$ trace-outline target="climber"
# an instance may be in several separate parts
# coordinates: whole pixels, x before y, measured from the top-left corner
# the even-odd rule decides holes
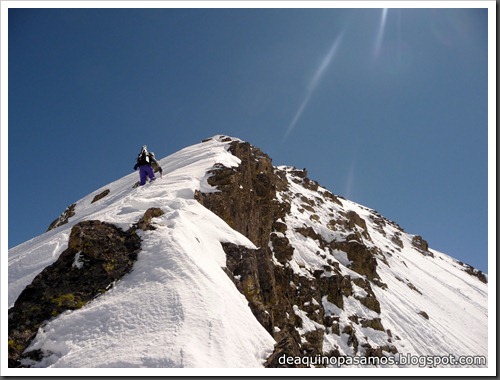
[[[146,182],[146,181],[149,176],[150,182],[156,179],[153,169],[154,164],[162,176],[162,169],[155,157],[153,152],[147,152],[147,146],[144,144],[137,158],[137,162],[134,167],[134,170],[137,170],[139,167],[140,181],[140,186],[143,186]]]

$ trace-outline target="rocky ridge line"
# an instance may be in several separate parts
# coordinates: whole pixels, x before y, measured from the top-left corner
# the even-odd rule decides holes
[[[380,313],[380,305],[373,292],[372,285],[384,286],[376,272],[377,262],[374,255],[379,253],[364,244],[360,236],[366,229],[361,218],[353,212],[346,214],[343,220],[332,220],[332,224],[340,224],[352,232],[352,236],[338,241],[327,242],[311,227],[297,228],[295,232],[315,240],[327,250],[344,250],[352,262],[351,269],[359,273],[359,278],[352,279],[342,274],[333,260],[323,268],[307,275],[301,275],[295,272],[290,264],[294,250],[285,234],[289,227],[285,222],[286,217],[291,211],[291,199],[278,199],[277,193],[286,194],[289,187],[289,178],[314,191],[318,191],[318,184],[308,179],[306,171],[292,170],[288,172],[273,167],[270,157],[248,143],[231,141],[229,151],[242,161],[238,168],[229,168],[216,164],[207,182],[221,191],[207,194],[197,192],[195,196],[199,202],[222,218],[233,228],[247,236],[259,249],[254,250],[228,243],[222,244],[227,256],[226,271],[242,294],[247,298],[250,307],[258,320],[277,341],[275,351],[267,360],[266,367],[280,367],[278,360],[283,355],[295,356],[340,355],[338,350],[323,352],[324,333],[346,334],[350,336],[350,343],[356,351],[363,343],[358,341],[353,327],[344,327],[341,332],[338,319],[325,309],[322,299],[342,309],[344,297],[354,296],[353,284],[365,290],[364,298],[356,295],[362,304],[376,313]],[[382,351],[396,353],[388,335],[387,345],[374,347],[365,344],[362,351],[367,355],[382,355]],[[357,320],[356,324],[384,331],[379,318]],[[328,192],[323,192],[321,196],[339,204],[342,200]],[[304,198],[302,207],[312,209],[310,199]],[[306,329],[305,324],[315,324],[316,329]]]

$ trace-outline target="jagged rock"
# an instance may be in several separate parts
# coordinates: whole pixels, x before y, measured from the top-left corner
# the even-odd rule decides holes
[[[325,190],[326,191],[321,192],[321,194],[324,198],[332,201],[336,203],[341,206],[343,206],[343,205],[339,198],[329,191]]]
[[[96,195],[91,202],[92,203],[94,203],[98,201],[106,196],[111,192],[109,191],[111,190],[107,189],[105,190],[99,194]]]
[[[405,248],[404,247],[404,245],[400,237],[401,235],[401,234],[398,230],[391,238],[391,240],[395,245],[401,249]]]
[[[362,304],[368,308],[378,313],[381,313],[380,304],[378,300],[375,296],[368,296],[360,299],[359,300],[361,303]]]
[[[372,240],[368,232],[365,220],[359,216],[356,212],[352,211],[348,211],[347,213],[341,212],[338,214],[342,215],[342,218],[336,218],[332,219],[328,222],[327,227],[334,231],[340,231],[349,232],[353,234],[350,238],[356,240],[361,243],[363,242],[363,238],[370,241]]]
[[[340,336],[340,332],[339,317],[329,316],[325,316],[324,321],[324,325],[328,330],[331,333]]]
[[[358,352],[359,342],[357,336],[356,338],[355,328],[351,325],[346,325],[342,331],[342,334],[344,334],[348,335],[347,342],[347,344],[353,347],[354,354]]]
[[[50,224],[47,230],[48,231],[65,224],[68,223],[69,218],[75,215],[75,210],[76,204],[70,204],[72,205],[68,206],[62,214]]]
[[[270,237],[270,240],[273,247],[273,251],[276,258],[280,263],[284,264],[291,259],[293,255],[294,249],[289,243],[289,239],[284,236],[279,236],[273,232]]]
[[[375,330],[384,331],[385,331],[380,318],[375,318],[371,319],[364,319],[360,320],[360,323],[362,327],[369,327]]]
[[[417,313],[423,317],[428,320],[429,318],[428,314],[424,311],[420,311]]]
[[[374,293],[369,281],[365,280],[361,278],[353,279],[352,282],[363,289],[367,294],[365,297],[357,298],[361,303],[361,304],[370,309],[378,313],[381,313],[380,304]]]
[[[221,243],[226,254],[226,268],[239,291],[244,295],[249,302],[249,306],[259,322],[273,335],[274,327],[273,311],[271,306],[277,303],[275,290],[273,285],[275,281],[272,265],[268,250],[262,249],[254,250],[246,247],[237,245],[230,243]]]
[[[145,214],[137,226],[125,231],[111,224],[96,220],[84,221],[72,226],[67,248],[52,265],[45,268],[21,293],[8,314],[9,350],[8,358],[10,367],[22,366],[21,360],[28,357],[32,359],[43,356],[42,352],[23,353],[37,334],[38,329],[45,323],[65,311],[79,309],[97,296],[108,290],[115,282],[131,271],[141,247],[141,240],[136,232],[137,228],[148,227],[152,217],[158,216],[159,212],[155,209],[150,209]]]
[[[300,357],[310,355],[339,355],[338,350],[327,353],[322,352],[325,333],[348,334],[347,342],[357,352],[359,343],[353,326],[344,326],[341,333],[338,316],[326,315],[321,303],[324,298],[340,309],[344,309],[344,298],[353,296],[353,279],[340,273],[339,263],[328,259],[329,265],[307,276],[296,274],[289,264],[294,255],[295,249],[286,236],[289,227],[283,222],[291,209],[291,201],[300,200],[301,211],[311,213],[310,219],[319,223],[319,218],[315,213],[317,208],[323,207],[324,197],[340,205],[341,201],[331,193],[320,190],[318,183],[309,179],[305,170],[292,169],[288,171],[274,168],[269,157],[249,144],[231,140],[229,151],[241,160],[240,166],[229,168],[217,163],[209,172],[208,184],[217,188],[217,192],[206,193],[196,192],[195,199],[224,220],[234,229],[245,235],[259,248],[255,250],[228,243],[222,243],[227,258],[225,271],[248,301],[250,308],[259,322],[273,335],[277,342],[273,353],[266,362],[267,367],[287,366],[278,360],[285,355]],[[313,239],[323,251],[317,253],[325,259],[328,252],[335,250],[346,252],[352,270],[367,278],[354,280],[366,291],[365,297],[356,297],[366,307],[380,314],[380,305],[369,283],[384,287],[376,271],[377,263],[375,255],[382,255],[381,251],[365,246],[364,239],[371,241],[365,220],[353,211],[341,214],[341,218],[332,218],[329,228],[347,233],[345,240],[328,242],[313,227],[306,225],[293,230],[308,239]],[[288,185],[287,172],[291,180],[318,195],[315,199],[300,194],[287,193]],[[301,336],[296,332],[302,328],[306,315],[309,323],[315,323],[322,328],[304,331]],[[363,321],[365,326],[384,331],[379,318]],[[281,199],[277,199],[277,192],[281,192]]]
[[[375,213],[370,215],[370,219],[373,221],[374,225],[374,226],[377,230],[379,232],[384,236],[386,236],[385,228],[383,228],[387,225],[385,220],[381,215],[376,212]]]
[[[365,351],[364,355],[367,357],[382,357],[386,355],[384,352],[392,354],[397,354],[398,352],[397,348],[395,346],[391,345],[386,345],[375,348],[371,347],[368,343],[365,347]]]
[[[488,282],[487,280],[487,276],[480,270],[470,267],[469,269],[465,270],[467,273],[478,278],[480,281],[486,284]]]
[[[290,365],[286,360],[287,357],[298,358],[302,357],[302,353],[299,349],[300,336],[294,328],[290,326],[290,328],[282,330],[277,334],[275,338],[277,342],[274,347],[274,351],[267,359],[264,366],[268,368],[304,368],[307,366],[303,364],[294,364],[293,361]]]
[[[305,167],[303,170],[297,169],[291,170],[290,173],[294,176],[303,179],[307,178],[308,174],[307,170]]]
[[[164,212],[159,208],[149,208],[137,223],[136,222],[135,228],[138,228],[144,230],[144,231],[149,230],[155,230],[156,228],[151,224],[152,218],[157,217],[158,217],[164,214]]]
[[[347,318],[356,324],[359,324],[359,319],[358,315],[352,315]]]
[[[420,294],[421,294],[423,293],[410,282],[408,282],[407,285],[409,288]]]
[[[435,256],[429,251],[429,246],[426,240],[425,240],[420,236],[417,235],[412,238],[412,245],[420,252],[425,255],[426,255],[433,257]]]
[[[370,280],[379,279],[379,275],[376,271],[377,266],[377,262],[374,256],[374,251],[370,248],[354,239],[347,240],[339,242],[334,241],[330,244],[332,248],[346,252],[349,260],[351,261],[350,268],[360,274],[365,276]]]
[[[356,230],[355,226],[356,226],[360,227],[362,231],[360,232],[363,237],[371,241],[371,237],[368,233],[366,222],[363,218],[359,216],[360,215],[353,211],[349,211],[345,214],[348,219],[348,223],[347,228],[351,230]]]
[[[319,183],[306,177],[303,182],[305,188],[310,190],[313,191],[317,191],[319,187]]]
[[[320,234],[316,233],[312,227],[308,226],[304,227],[297,228],[294,230],[302,235],[302,236],[310,238],[314,240],[318,240],[319,241],[323,240]]]
[[[209,184],[218,188],[221,192],[205,194],[196,191],[195,197],[200,203],[217,214],[234,229],[242,233],[259,247],[267,246],[274,222],[284,216],[289,209],[289,204],[277,202],[276,195],[277,189],[286,187],[286,182],[279,176],[275,174],[271,159],[259,150],[247,143],[232,141],[229,149],[231,153],[242,160],[241,164],[236,168],[227,168],[222,165],[218,165],[209,172],[212,176],[207,179]]]
[[[288,228],[286,224],[278,221],[275,221],[273,225],[273,229],[275,232],[284,233],[286,232]]]
[[[312,357],[319,355],[323,353],[322,349],[324,336],[324,329],[318,329],[316,330],[307,332],[303,337],[306,341],[302,344],[302,349],[305,355]]]
[[[482,271],[460,261],[457,261],[460,265],[464,267],[464,271],[470,275],[476,277],[482,282],[486,284],[488,281],[487,282],[487,277]]]
[[[340,274],[336,274],[331,276],[325,277],[322,276],[317,279],[318,286],[327,297],[327,300],[335,305],[341,309],[345,308],[343,300],[345,295],[347,297],[352,295],[352,285],[349,277],[345,277]]]

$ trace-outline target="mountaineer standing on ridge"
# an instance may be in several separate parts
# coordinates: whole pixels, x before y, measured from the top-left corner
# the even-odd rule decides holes
[[[154,164],[158,169],[158,170],[162,176],[162,169],[155,157],[154,152],[147,152],[147,146],[143,144],[141,151],[137,157],[137,161],[133,169],[136,170],[139,168],[140,182],[140,186],[143,186],[146,182],[148,176],[151,182],[156,179],[153,169],[152,165]]]

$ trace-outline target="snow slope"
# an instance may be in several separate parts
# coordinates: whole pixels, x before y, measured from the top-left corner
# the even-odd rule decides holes
[[[275,342],[253,316],[244,297],[238,291],[222,269],[225,265],[225,254],[219,242],[227,241],[255,248],[251,242],[193,199],[194,190],[212,191],[206,180],[206,172],[217,162],[230,166],[237,165],[239,160],[226,151],[226,145],[215,138],[210,141],[184,149],[159,161],[164,170],[163,178],[139,188],[132,188],[138,177],[137,173],[131,174],[87,196],[76,203],[75,216],[66,224],[12,249],[9,253],[9,307],[13,304],[21,292],[43,268],[55,261],[64,249],[72,226],[82,220],[97,219],[113,223],[127,229],[141,217],[149,207],[160,207],[166,214],[153,220],[158,229],[142,233],[143,243],[142,250],[132,272],[116,283],[112,289],[81,309],[65,313],[47,324],[33,342],[31,348],[42,348],[54,353],[37,365],[62,367],[259,367],[272,351]],[[106,189],[110,189],[110,195],[91,205],[92,198]]]
[[[245,298],[238,291],[224,271],[226,256],[220,243],[225,242],[256,248],[248,239],[228,226],[223,220],[194,200],[194,191],[211,192],[216,190],[207,183],[208,172],[217,162],[229,167],[237,166],[241,161],[227,151],[229,142],[221,136],[190,146],[159,161],[165,173],[153,183],[137,188],[132,187],[138,179],[138,173],[133,173],[97,190],[76,202],[75,215],[65,224],[9,250],[8,287],[8,306],[12,306],[23,289],[47,266],[54,262],[65,249],[72,226],[81,221],[96,219],[115,224],[125,229],[136,223],[148,208],[159,207],[165,214],[152,220],[157,230],[141,232],[142,249],[132,271],[116,283],[114,287],[82,308],[62,314],[45,325],[29,348],[50,351],[52,355],[32,365],[55,368],[126,368],[130,367],[167,368],[223,368],[260,367],[273,350],[275,341],[254,317]],[[384,219],[383,228],[375,211],[344,199],[339,203],[318,195],[327,189],[314,191],[293,180],[290,170],[285,167],[279,169],[288,172],[289,188],[277,197],[291,199],[291,212],[284,221],[288,227],[285,234],[295,249],[289,264],[296,273],[306,277],[334,261],[344,276],[354,279],[361,276],[349,268],[349,259],[343,251],[326,252],[318,241],[295,232],[305,226],[313,229],[327,242],[346,238],[342,231],[326,227],[332,218],[341,219],[351,210],[366,222],[366,233],[362,243],[381,249],[377,259],[377,273],[387,288],[371,285],[380,305],[380,314],[362,305],[357,298],[364,296],[365,290],[353,284],[353,295],[345,298],[343,311],[325,297],[313,301],[322,305],[326,313],[338,319],[340,330],[353,323],[352,316],[369,319],[380,318],[385,331],[356,326],[356,338],[375,347],[387,344],[388,334],[399,355],[488,356],[488,286],[464,271],[462,266],[449,256],[430,249],[434,257],[418,252],[412,244],[413,235],[405,233],[399,226]],[[293,312],[302,319],[301,336],[315,329],[325,329],[323,351],[338,350],[341,355],[361,355],[363,350],[355,353],[346,333],[336,334],[309,318],[302,305],[294,305]],[[91,203],[95,196],[108,188],[109,194],[95,203]],[[422,310],[430,316],[428,320],[421,315]]]
[[[387,330],[391,331],[391,342],[398,350],[399,355],[424,356],[437,356],[442,357],[452,355],[456,358],[470,356],[488,357],[488,286],[477,278],[466,273],[458,261],[447,255],[431,249],[429,254],[422,253],[412,243],[414,236],[405,232],[400,226],[382,217],[373,210],[345,199],[335,202],[322,195],[328,190],[320,187],[316,190],[307,189],[291,175],[293,168],[281,167],[287,172],[289,187],[280,197],[291,199],[292,211],[285,220],[288,228],[285,235],[296,249],[290,265],[299,275],[308,276],[335,261],[343,274],[352,278],[361,276],[347,267],[351,264],[343,251],[331,253],[323,248],[317,240],[297,233],[297,229],[306,227],[313,228],[326,242],[346,240],[353,231],[333,230],[326,227],[331,219],[342,220],[348,212],[355,212],[366,223],[366,230],[358,226],[354,227],[365,245],[379,249],[377,256],[377,272],[384,286],[371,286],[380,304],[380,315],[361,304],[355,297],[357,292],[364,298],[365,290],[354,285],[354,297],[344,297],[344,311],[325,300],[318,300],[332,316],[339,317],[340,331],[353,322],[348,318],[353,315],[367,319],[380,318],[385,330],[380,331],[369,328],[358,328],[356,335],[359,342],[366,342],[375,347],[387,344]],[[352,347],[347,344],[348,335],[330,333],[325,336],[323,349],[338,348],[342,355],[354,355]],[[426,320],[419,312],[425,312],[430,318]],[[303,313],[298,306],[296,313]]]

